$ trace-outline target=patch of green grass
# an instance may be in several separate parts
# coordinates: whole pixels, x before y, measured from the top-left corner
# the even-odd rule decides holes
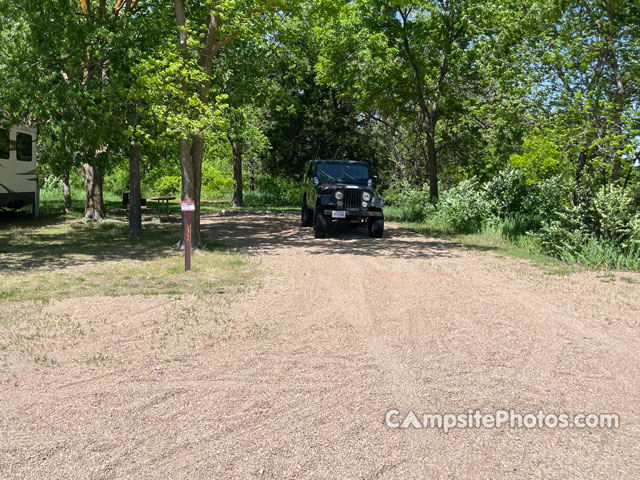
[[[459,234],[438,215],[428,215],[425,209],[414,209],[404,206],[387,206],[385,210],[385,219],[401,222],[404,227],[425,235],[454,241],[468,248],[483,250],[492,250],[502,254],[530,260],[549,269],[548,274],[565,274],[584,269],[599,270],[612,269],[634,271],[640,271],[640,256],[637,251],[624,251],[619,245],[599,239],[591,238],[576,254],[554,257],[544,252],[537,237],[528,233],[537,230],[540,226],[537,220],[524,217],[510,218],[501,220],[494,218],[488,220],[482,232],[471,234]]]
[[[401,206],[389,205],[384,208],[384,212],[386,220],[408,223],[417,223],[424,224],[425,220],[425,212],[424,208],[416,207]]]
[[[488,231],[482,233],[454,236],[455,240],[467,248],[482,250],[491,250],[497,253],[501,253],[508,256],[528,260],[538,266],[548,269],[547,273],[558,275],[573,273],[577,269],[574,267],[569,267],[565,262],[550,256],[538,252],[532,244],[528,244],[526,241],[519,244],[513,243],[503,238],[500,234]]]
[[[37,300],[46,301],[53,298],[62,298],[101,295],[117,296],[124,295],[176,295],[186,293],[201,295],[215,293],[218,288],[245,284],[256,274],[256,267],[247,255],[229,250],[210,242],[205,249],[194,254],[192,258],[193,272],[184,272],[184,254],[171,247],[179,237],[179,224],[145,224],[142,236],[130,237],[125,223],[89,223],[79,219],[68,218],[63,221],[24,225],[12,225],[0,230],[0,300]]]
[[[615,282],[616,280],[615,274],[611,273],[605,273],[601,275],[597,275],[596,278],[600,279],[601,282],[608,283]]]
[[[43,356],[36,356],[34,359],[35,363],[39,365],[48,367],[52,367],[57,365],[57,361],[55,359],[47,357],[46,355],[41,355]]]
[[[110,358],[104,355],[100,352],[98,352],[90,358],[86,359],[83,363],[87,364],[100,365],[104,364],[110,360]]]
[[[553,257],[540,253],[537,249],[537,245],[534,239],[530,237],[521,237],[515,241],[510,241],[504,238],[497,229],[487,229],[480,233],[466,234],[455,233],[449,228],[443,224],[428,220],[423,223],[401,223],[403,228],[428,236],[445,239],[459,244],[465,248],[481,251],[489,251],[502,255],[528,260],[534,264],[545,269],[545,273],[556,275],[563,275],[572,273],[578,270],[578,266],[573,266]]]

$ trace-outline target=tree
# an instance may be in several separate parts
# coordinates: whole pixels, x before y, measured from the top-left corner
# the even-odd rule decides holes
[[[272,11],[281,2],[269,1],[252,2],[226,0],[221,2],[205,1],[195,5],[185,5],[184,0],[174,0],[173,4],[178,36],[176,50],[182,61],[182,69],[179,73],[181,94],[178,104],[178,120],[189,121],[180,125],[175,124],[173,130],[177,133],[182,180],[182,199],[192,199],[196,205],[196,211],[192,234],[192,246],[199,249],[202,244],[200,234],[200,202],[205,131],[208,127],[207,118],[214,118],[214,110],[211,106],[210,90],[213,63],[223,49],[227,47],[234,39],[264,33],[255,27],[266,16],[266,12]]]
[[[263,55],[261,59],[268,69],[264,74],[260,90],[264,105],[264,132],[268,139],[270,148],[262,160],[264,169],[269,175],[299,178],[305,161],[315,158],[346,158],[367,160],[380,167],[389,154],[388,144],[376,121],[369,116],[361,114],[355,101],[336,87],[319,81],[315,67],[320,58],[323,38],[327,32],[314,28],[314,24],[321,24],[327,16],[331,18],[333,14],[320,5],[306,4],[300,6],[294,15],[282,19],[277,32],[271,43],[269,56]]]
[[[476,65],[479,57],[479,38],[478,20],[483,12],[479,2],[456,0],[444,2],[438,1],[413,1],[393,2],[381,0],[358,0],[343,5],[326,38],[319,69],[322,80],[358,100],[361,110],[373,112],[380,118],[388,118],[404,123],[406,131],[413,131],[417,137],[417,152],[423,160],[430,188],[430,197],[433,202],[438,198],[438,156],[442,148],[437,144],[440,123],[447,120],[454,121],[462,115],[479,84]]]
[[[543,29],[530,38],[530,75],[535,86],[531,95],[535,108],[530,110],[533,119],[531,128],[554,140],[557,149],[566,158],[578,186],[583,184],[587,175],[596,188],[604,182],[618,182],[622,171],[630,172],[638,152],[633,140],[637,135],[639,117],[637,108],[639,88],[638,80],[640,47],[640,8],[636,3],[611,0],[587,0],[589,1],[541,2],[548,13]],[[581,197],[576,192],[575,201],[580,203]]]
[[[126,21],[127,17],[135,13],[140,0],[115,0],[110,9],[108,0],[98,0],[97,4],[90,0],[79,0],[84,21],[91,26],[89,30],[93,35],[87,38],[86,47],[86,62],[84,66],[81,86],[85,92],[89,90],[89,84],[98,83],[99,96],[104,94],[105,90],[113,92],[115,90],[106,88],[110,80],[109,64],[112,53],[119,39],[123,43],[119,46],[125,50],[130,46],[124,37],[118,37],[115,33],[119,25],[118,20]],[[105,217],[103,197],[103,187],[104,173],[99,164],[106,164],[105,160],[96,164],[89,159],[83,165],[85,193],[86,197],[84,216],[98,221]],[[136,175],[136,160],[139,156],[138,147],[134,140],[131,147],[132,169],[134,184],[130,187],[131,203],[130,233],[137,233],[141,230],[140,203],[139,170]],[[97,144],[94,159],[107,158],[114,149],[114,138],[112,137]],[[114,129],[103,129],[103,131],[112,131],[116,135],[126,132],[124,125],[116,120],[117,124]],[[113,100],[105,103],[117,108],[113,111],[116,117],[126,113],[119,109],[119,102]],[[101,47],[98,55],[94,54],[96,44]]]
[[[46,0],[42,2],[3,2],[4,13],[2,31],[12,37],[10,53],[1,60],[3,72],[7,75],[1,94],[4,108],[13,112],[26,112],[37,120],[41,141],[51,149],[43,158],[55,164],[54,171],[64,176],[75,165],[82,165],[85,176],[85,216],[98,221],[105,216],[102,194],[103,174],[112,163],[120,157],[126,148],[125,108],[112,84],[114,57],[123,56],[129,47],[128,36],[118,34],[124,18],[140,13],[138,0],[83,0],[68,2]]]
[[[232,202],[233,206],[243,206],[243,160],[246,152],[257,154],[267,149],[267,140],[261,130],[262,108],[267,100],[270,88],[269,70],[273,62],[272,48],[268,39],[258,34],[245,39],[238,39],[230,45],[220,54],[213,73],[214,78],[210,93],[215,96],[224,96],[227,107],[223,112],[226,126],[225,137],[231,146],[233,178],[233,191]]]

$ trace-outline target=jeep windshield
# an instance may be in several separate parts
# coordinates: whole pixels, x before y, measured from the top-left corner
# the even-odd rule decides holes
[[[363,164],[333,163],[328,164],[318,163],[316,171],[316,177],[322,182],[366,183],[370,177],[368,166]]]

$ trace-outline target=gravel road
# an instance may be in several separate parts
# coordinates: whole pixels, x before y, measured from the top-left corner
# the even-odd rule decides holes
[[[262,272],[256,283],[233,296],[189,297],[104,297],[51,302],[42,314],[53,320],[64,314],[88,332],[72,349],[62,336],[50,342],[60,366],[14,373],[15,384],[0,384],[0,478],[146,478],[201,479],[302,478],[357,479],[640,478],[640,274],[583,272],[554,276],[524,260],[501,257],[490,251],[476,251],[390,227],[382,240],[368,239],[365,230],[341,230],[324,239],[314,239],[310,229],[301,229],[295,216],[244,215],[203,217],[203,229],[207,237],[250,253]],[[620,415],[620,428],[455,428],[446,433],[436,428],[390,428],[384,420],[389,410],[399,412],[389,417],[396,426],[412,410],[421,422],[424,414],[493,413],[500,408],[518,413],[615,413]],[[105,358],[86,364],[64,361],[81,348]]]

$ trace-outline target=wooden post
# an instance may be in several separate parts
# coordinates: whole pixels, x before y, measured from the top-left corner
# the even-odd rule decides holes
[[[195,211],[195,202],[194,202],[188,198],[181,202],[181,208],[184,218],[184,235],[185,257],[185,271],[189,271],[191,268],[191,253],[192,233],[191,229],[193,216]]]
[[[189,211],[185,211],[184,214],[185,215],[184,222],[185,229],[184,233],[185,249],[185,271],[189,271],[191,268],[191,228],[193,212]]]

